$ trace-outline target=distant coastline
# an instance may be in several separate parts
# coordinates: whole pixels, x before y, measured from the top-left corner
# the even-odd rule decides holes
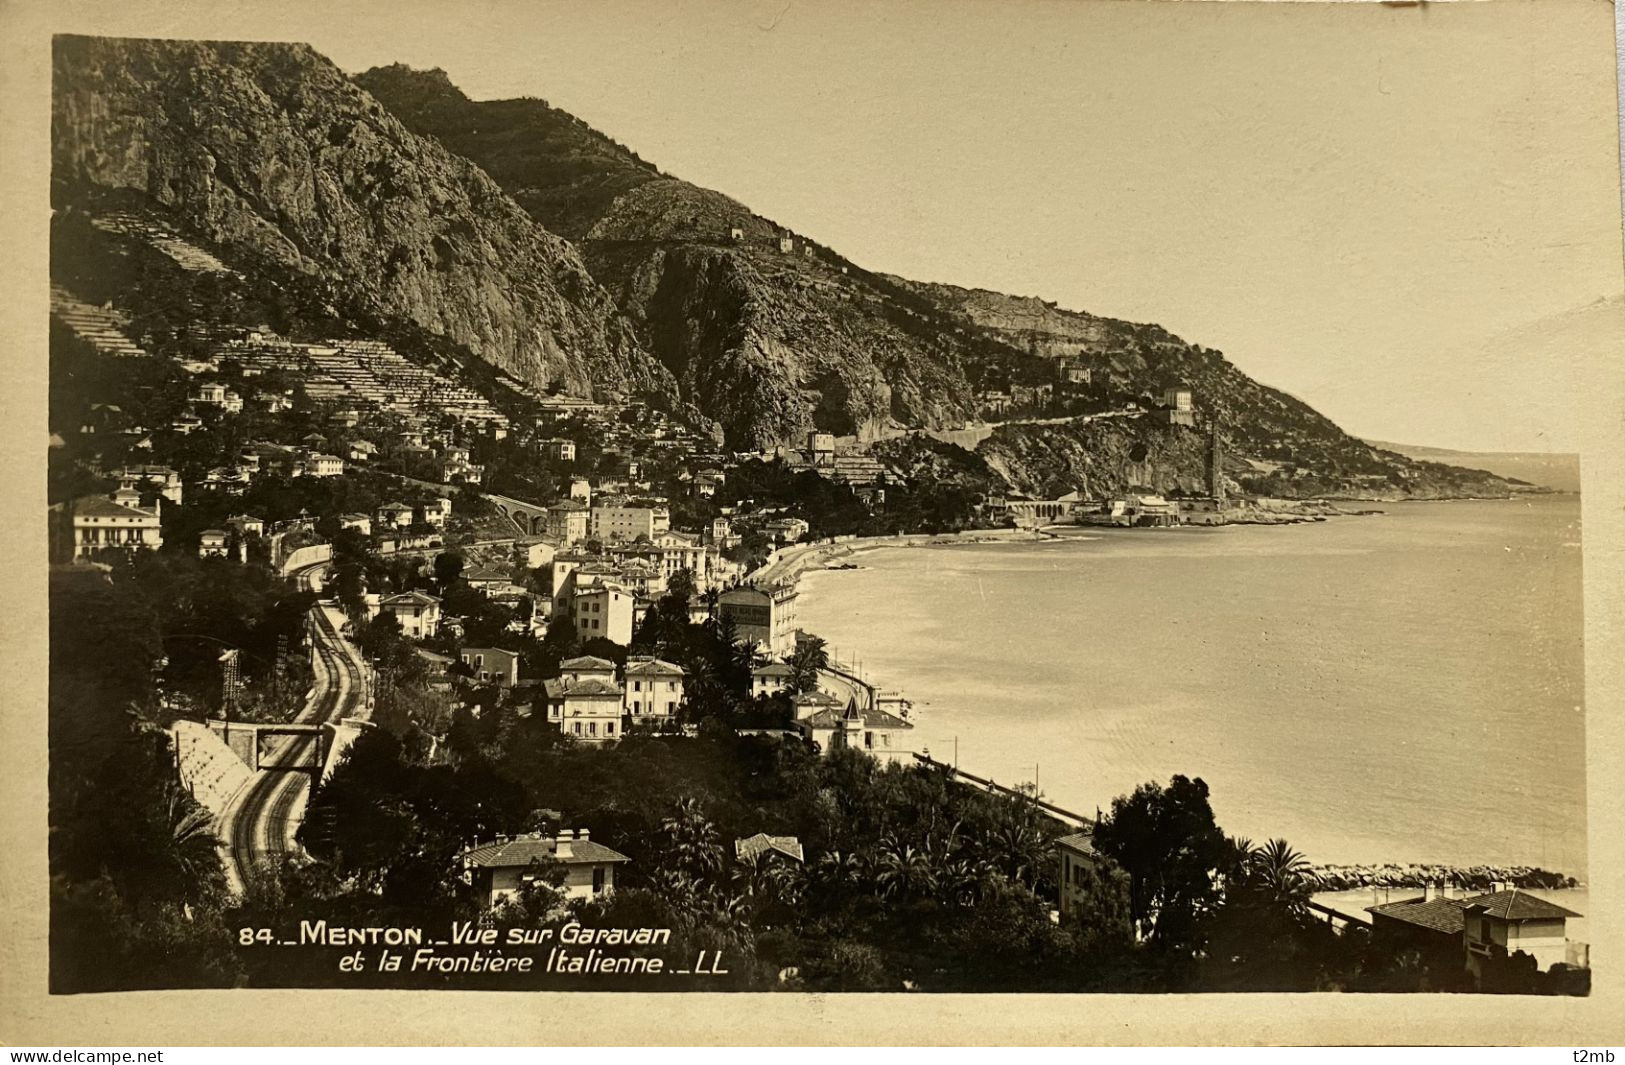
[[[1489,452],[1467,451],[1366,439],[1365,443],[1377,448],[1397,453],[1411,459],[1486,471],[1501,477],[1512,478],[1560,492],[1580,492],[1580,459],[1577,454],[1556,452]]]
[[[1455,502],[1512,502],[1522,495],[1499,497],[1462,497],[1406,499],[1342,498],[1319,500],[1270,500],[1253,507],[1226,512],[1219,521],[1190,523],[1156,529],[1120,526],[1061,523],[1032,528],[973,529],[954,533],[901,534],[888,536],[847,536],[796,544],[778,550],[769,561],[748,575],[747,580],[759,583],[795,582],[807,570],[828,568],[830,564],[879,549],[1008,543],[1033,543],[1061,539],[1087,539],[1106,534],[1167,532],[1169,528],[1221,528],[1229,526],[1267,526],[1318,523],[1330,518],[1381,516],[1385,508],[1406,504],[1433,504]],[[1546,489],[1538,495],[1578,495],[1578,490]],[[1360,503],[1382,505],[1355,508]]]

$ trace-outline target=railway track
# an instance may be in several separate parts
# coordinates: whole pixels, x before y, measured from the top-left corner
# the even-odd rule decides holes
[[[308,799],[313,774],[300,770],[262,769],[221,817],[221,833],[230,859],[228,873],[234,887],[240,891],[253,871],[262,864],[300,851],[296,838],[301,802]],[[340,633],[328,606],[319,601],[310,611],[315,680],[309,700],[293,722],[300,724],[327,724],[349,715],[365,694],[366,681],[357,652]],[[280,737],[262,760],[276,766],[308,764],[318,755],[317,737]],[[324,563],[309,568],[299,575],[306,587],[317,590]]]

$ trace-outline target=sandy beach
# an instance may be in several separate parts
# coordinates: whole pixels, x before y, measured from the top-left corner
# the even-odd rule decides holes
[[[879,549],[993,543],[1028,543],[1055,539],[1057,534],[1048,530],[1010,529],[987,529],[957,533],[838,538],[795,545],[778,551],[768,563],[752,572],[748,579],[754,583],[774,583],[796,579],[806,570],[826,568],[830,563]]]

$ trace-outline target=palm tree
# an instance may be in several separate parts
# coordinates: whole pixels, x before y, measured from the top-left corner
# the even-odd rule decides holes
[[[754,898],[755,896],[768,893],[773,880],[772,873],[772,863],[764,859],[766,852],[756,851],[738,859],[730,874],[730,879],[735,889],[744,896]]]
[[[885,896],[908,899],[930,892],[937,885],[937,876],[930,858],[925,851],[910,844],[902,844],[892,836],[882,841],[881,849],[876,861],[876,882]]]
[[[992,863],[1010,878],[1032,887],[1048,859],[1050,838],[1046,835],[1033,804],[1037,797],[1036,790],[1025,789],[1023,798],[997,799],[996,819],[987,837]]]
[[[679,799],[673,812],[662,821],[662,830],[670,841],[670,846],[678,867],[701,881],[722,868],[723,853],[719,835],[714,825],[705,815],[698,801],[691,797]]]
[[[831,850],[820,857],[810,870],[808,879],[819,888],[817,894],[837,893],[857,882],[862,874],[862,863],[855,853]]]
[[[829,658],[825,640],[816,636],[805,636],[797,641],[796,647],[790,660],[792,688],[797,694],[815,689],[819,671],[828,668]]]
[[[219,840],[213,830],[213,815],[172,780],[164,788],[165,813],[169,828],[169,858],[181,876],[181,882],[205,894],[224,888],[224,877],[219,855]]]
[[[1263,895],[1273,903],[1293,912],[1303,911],[1311,893],[1311,887],[1308,876],[1310,869],[1307,859],[1284,840],[1277,838],[1252,851],[1247,868],[1249,882]]]

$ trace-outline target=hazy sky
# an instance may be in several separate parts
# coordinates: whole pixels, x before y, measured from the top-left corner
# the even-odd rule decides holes
[[[674,175],[720,190],[874,269],[1049,298],[1069,307],[1163,325],[1190,340],[1223,350],[1247,373],[1308,400],[1355,434],[1470,449],[1572,450],[1581,361],[1621,354],[1621,273],[1611,16],[1608,4],[1266,5],[1115,3],[777,3],[459,4],[454,17],[398,11],[324,25],[306,9],[216,18],[207,35],[306,39],[350,72],[390,61],[441,67],[473,98],[537,95],[578,115]]]

